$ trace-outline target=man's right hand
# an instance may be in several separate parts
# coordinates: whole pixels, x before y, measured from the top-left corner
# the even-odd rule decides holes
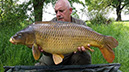
[[[40,51],[41,52],[43,52],[43,50],[39,45],[38,48]]]

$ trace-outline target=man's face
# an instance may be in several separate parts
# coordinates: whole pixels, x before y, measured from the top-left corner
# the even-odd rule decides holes
[[[67,6],[63,3],[58,3],[55,5],[55,9],[57,20],[61,21],[65,21],[70,22],[71,20],[70,21],[71,17],[70,19],[71,16],[70,16],[72,12],[72,8],[67,8]]]

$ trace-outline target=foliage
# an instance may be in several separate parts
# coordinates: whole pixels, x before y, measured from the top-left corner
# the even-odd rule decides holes
[[[94,10],[94,11],[98,12],[103,11],[105,11],[107,7],[107,4],[108,6],[111,1],[112,0],[88,0],[90,1],[85,0],[86,3],[88,7],[88,9],[90,12]]]
[[[122,10],[126,8],[127,9],[129,9],[129,0],[112,0],[112,2],[108,5],[111,6],[116,9],[117,18],[116,21],[121,21],[121,14]],[[128,11],[127,10],[127,12],[128,12]]]
[[[0,25],[0,33],[1,31],[0,36],[0,41],[1,39],[0,44],[0,72],[4,72],[3,70],[3,66],[7,66],[22,65],[33,65],[34,62],[36,62],[33,58],[32,54],[31,53],[31,49],[27,48],[26,46],[20,45],[14,45],[9,42],[10,37],[16,33],[18,31],[26,27],[26,26],[31,23],[29,23],[26,21],[19,24],[20,25],[16,24],[15,27],[10,25]]]
[[[85,0],[87,7],[88,5],[88,9],[91,13],[91,11],[100,12],[100,11],[103,12],[108,12],[108,11],[111,7],[111,6],[116,9],[116,11],[117,19],[115,20],[120,21],[121,21],[121,13],[123,9],[127,9],[126,13],[128,13],[129,5],[129,0],[87,0],[89,1]]]
[[[31,20],[35,21],[42,21],[43,16],[42,12],[43,14],[43,9],[47,4],[51,3],[53,6],[53,8],[57,0],[41,0],[43,1],[39,0],[29,0],[28,2],[24,2],[24,5],[27,5],[29,9],[26,9],[26,11],[31,11],[31,15],[29,16],[34,17],[34,20],[31,18]],[[69,0],[70,3],[73,8],[74,11],[75,9],[75,11],[72,15],[76,17],[79,17],[76,12],[77,12],[75,6],[74,8],[72,4],[74,3],[78,3],[84,6],[85,6],[83,2],[79,0]]]
[[[116,7],[120,6],[120,9],[126,8],[129,9],[128,6],[129,8],[129,0],[112,0],[110,4],[112,6],[115,8],[118,8]]]
[[[79,14],[78,16],[76,8],[73,7],[73,11],[74,11],[71,15],[71,16],[79,19]]]
[[[129,55],[129,49],[128,45],[129,41],[128,42],[129,36],[128,38],[129,32],[129,22],[115,22],[109,25],[102,25],[104,24],[100,25],[94,25],[90,24],[87,26],[89,26],[94,30],[104,35],[108,35],[112,36],[118,40],[119,44],[116,48],[112,49],[115,51],[115,59],[113,63],[120,63],[121,65],[120,70],[123,72],[128,72],[129,68],[128,70],[129,64],[128,65],[129,57],[128,59]],[[95,50],[96,51],[92,53],[92,63],[95,64],[99,64],[106,63],[102,56],[99,52],[100,52],[99,50],[94,48]]]
[[[92,12],[94,13],[91,12],[89,13],[90,19],[91,24],[96,24],[94,25],[99,24],[99,25],[102,24],[111,24],[114,20],[111,18],[108,19],[105,15],[106,14],[100,13],[96,13]]]
[[[100,13],[98,14],[91,18],[93,19],[90,20],[91,24],[106,24],[107,19],[101,14]]]
[[[17,4],[17,1],[9,0],[2,0],[0,4],[0,23],[1,25],[5,24],[6,25],[10,25],[15,26],[15,24],[20,24],[20,22],[25,21],[23,20],[27,19],[28,16],[26,15],[27,11],[24,9],[28,8],[23,4],[21,5]]]
[[[110,4],[109,3],[112,1],[110,0],[103,0],[105,1],[101,0],[85,0],[85,4],[86,4],[88,8],[88,12],[85,13],[87,13],[87,17],[91,20],[89,21],[92,21],[93,25],[94,23],[99,24],[107,24],[107,22],[109,18],[108,19],[110,8],[106,6]],[[97,21],[98,21],[98,22],[97,23]]]

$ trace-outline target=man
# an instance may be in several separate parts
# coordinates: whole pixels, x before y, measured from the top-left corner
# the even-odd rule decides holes
[[[74,18],[71,16],[72,10],[72,9],[68,1],[69,0],[58,0],[56,4],[55,3],[55,7],[56,17],[51,20],[54,21],[59,21],[72,22],[74,23],[86,25],[85,22],[84,22],[81,20]],[[63,62],[58,65],[80,65],[91,64],[91,57],[89,52],[85,50],[86,49],[82,46],[83,47],[78,47],[78,51],[73,53],[67,54],[64,55],[64,57]],[[43,54],[40,60],[38,61],[40,62],[35,65],[55,65],[52,58],[52,55],[47,53],[43,52]]]

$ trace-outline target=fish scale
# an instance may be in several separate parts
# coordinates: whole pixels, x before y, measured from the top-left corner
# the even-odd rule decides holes
[[[89,37],[93,34],[87,34],[91,32],[86,31],[88,32],[84,32],[84,28],[73,26],[75,27],[70,27],[74,25],[69,24],[65,25],[67,24],[62,25],[64,24],[57,25],[53,24],[50,26],[46,24],[44,27],[44,24],[42,28],[40,24],[39,23],[39,28],[38,26],[33,29],[36,30],[35,32],[39,32],[41,31],[42,32],[35,35],[41,34],[47,38],[46,41],[44,41],[46,43],[42,45],[43,49],[43,50],[48,51],[52,53],[56,53],[55,52],[59,54],[60,54],[64,53],[63,54],[75,51],[76,49],[77,51],[77,47],[80,46],[87,44],[89,44],[85,42],[87,41],[86,40],[94,39],[93,38],[92,36],[91,38]],[[42,39],[42,36],[40,36],[41,41],[38,43],[42,43],[40,42],[44,40],[45,39]],[[44,32],[48,34],[45,34],[44,35],[43,31],[46,30],[46,32]],[[70,51],[61,51],[65,49]],[[50,43],[54,40],[55,43]],[[75,49],[70,50],[68,49],[73,48]],[[38,30],[40,29],[40,31],[37,31]],[[47,50],[50,49],[50,50],[51,51]],[[87,35],[88,35],[90,36],[86,36]],[[72,37],[75,36],[77,37]],[[39,40],[38,38],[37,40]]]
[[[90,28],[86,26],[73,23],[65,22],[51,22],[47,21],[49,22],[37,22],[22,30],[18,32],[13,36],[10,38],[10,42],[14,44],[23,44],[28,46],[32,46],[33,55],[36,60],[40,57],[39,55],[39,51],[37,47],[38,46],[40,46],[45,52],[53,54],[53,58],[56,58],[56,56],[62,58],[57,58],[57,60],[63,58],[62,54],[65,54],[70,53],[78,50],[77,49],[77,48],[83,46],[87,49],[91,50],[88,45],[95,47],[98,47],[105,59],[109,62],[113,62],[113,61],[115,57],[114,53],[112,49],[113,48],[114,48],[118,45],[118,41],[114,38],[110,36],[106,36],[101,34],[94,31]],[[18,35],[21,34],[22,34],[22,36],[19,40]],[[55,63],[56,63],[56,59],[54,59]],[[62,60],[58,62],[57,63],[58,63],[62,61]],[[25,43],[23,42],[24,40],[25,42]]]

